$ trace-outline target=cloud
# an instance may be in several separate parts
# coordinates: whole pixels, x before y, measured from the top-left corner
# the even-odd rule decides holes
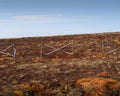
[[[37,15],[39,16],[35,15],[29,15],[31,16],[27,15],[22,15],[24,16],[14,16],[9,18],[13,19],[17,19],[22,20],[20,19],[25,20],[33,20],[40,19],[47,16],[48,15],[39,15],[41,16]]]
[[[60,18],[52,17],[45,15],[33,15],[29,16],[18,16],[12,17],[13,19],[22,21],[33,22],[46,23],[54,23],[64,21]]]
[[[5,23],[57,23],[72,22],[80,21],[83,19],[73,18],[65,18],[61,16],[63,15],[59,14],[58,16],[54,16],[42,15],[28,15],[14,16],[7,17],[6,19],[0,19],[0,24]]]
[[[0,23],[52,23],[61,22],[64,20],[61,18],[53,17],[45,15],[25,15],[21,16],[15,16],[9,17],[6,19],[0,19]]]

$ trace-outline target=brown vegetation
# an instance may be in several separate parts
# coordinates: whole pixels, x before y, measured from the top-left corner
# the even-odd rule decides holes
[[[47,37],[26,38],[14,39],[0,39],[0,51],[6,48],[10,45],[14,43],[16,46],[17,52],[15,58],[1,54],[0,55],[0,86],[1,84],[0,91],[0,96],[56,96],[96,96],[110,96],[120,96],[119,86],[120,76],[120,32],[115,33],[92,34],[80,35],[61,36]],[[74,41],[73,45],[67,46],[61,50],[58,50],[52,54],[46,55],[47,53],[52,51],[56,48],[60,48],[65,45]],[[13,50],[9,48],[6,52],[13,55]],[[69,55],[64,52],[73,52],[73,55]],[[51,48],[46,47],[45,44],[51,46]],[[41,47],[43,52],[41,59]],[[42,42],[42,47],[40,46]],[[80,83],[74,83],[79,82]]]
[[[77,80],[76,85],[75,83],[76,87],[82,86],[85,92],[84,96],[107,96],[111,95],[106,93],[109,91],[117,90],[118,91],[119,89],[119,92],[117,93],[119,96],[120,88],[120,82],[112,79],[106,78],[84,78]]]

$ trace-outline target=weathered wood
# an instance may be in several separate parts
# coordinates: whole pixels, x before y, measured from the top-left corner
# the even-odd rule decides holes
[[[58,48],[53,47],[49,45],[45,45],[47,44],[43,45],[46,46],[46,47],[54,49],[54,50],[44,55],[49,55],[57,51],[62,50],[62,51],[67,54],[69,55],[73,55],[73,43],[70,43],[68,44]],[[72,44],[72,53],[68,52],[64,50],[63,51],[62,49],[70,45]]]
[[[4,49],[0,51],[0,53],[5,55],[10,56],[15,58],[16,56],[16,49],[15,44],[13,44]],[[12,54],[5,52],[9,49],[11,48],[13,48],[13,54],[11,55]]]

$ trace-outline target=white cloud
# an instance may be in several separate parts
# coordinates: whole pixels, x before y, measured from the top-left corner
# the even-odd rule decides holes
[[[13,19],[17,19],[22,20],[20,19],[27,20],[33,20],[40,19],[47,16],[48,15],[39,15],[41,16],[37,15],[24,15],[22,16],[14,16],[9,18]]]
[[[68,22],[72,22],[81,21],[85,19],[80,19],[76,18],[78,19],[74,18],[63,18],[61,14],[58,15],[60,16],[55,16],[41,15],[28,15],[14,16],[9,17],[6,19],[0,19],[0,24],[5,23],[55,23]]]
[[[46,15],[24,15],[22,16],[15,16],[9,17],[6,19],[2,19],[1,18],[0,23],[33,23],[37,22],[42,23],[54,23],[64,21],[60,18],[54,18],[56,17],[52,18],[54,17],[50,17]]]

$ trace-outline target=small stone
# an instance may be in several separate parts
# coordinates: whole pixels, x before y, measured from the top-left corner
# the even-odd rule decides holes
[[[0,68],[4,68],[8,66],[5,65],[0,65]]]
[[[19,82],[17,80],[13,80],[12,83],[13,84],[17,84]]]
[[[21,74],[20,73],[19,78],[22,78],[26,76],[23,74]]]

